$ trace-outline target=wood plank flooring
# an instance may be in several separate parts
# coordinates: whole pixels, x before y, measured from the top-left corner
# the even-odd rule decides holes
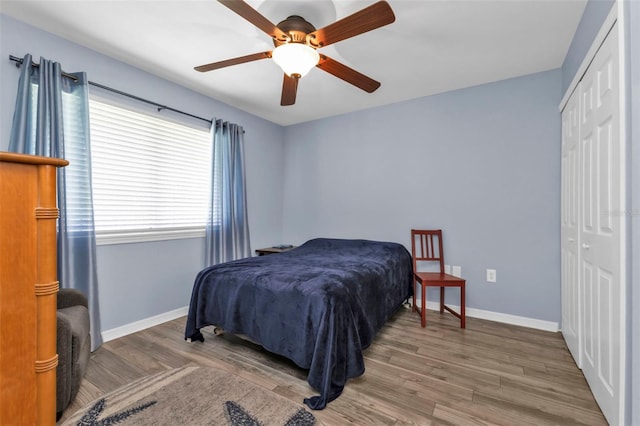
[[[459,320],[448,314],[441,315],[435,311],[428,312],[426,329],[421,329],[417,315],[403,308],[382,329],[371,346],[365,352],[366,374],[348,382],[342,396],[314,415],[328,426],[348,424],[363,425],[607,425],[581,372],[576,366],[560,334],[469,318],[465,330],[459,329]],[[141,377],[168,369],[191,365],[211,366],[228,370],[299,403],[306,397],[317,393],[306,383],[306,372],[286,359],[268,352],[259,346],[232,335],[215,336],[211,327],[204,328],[205,342],[188,343],[182,339],[186,318],[183,317],[107,343],[93,353],[80,392],[61,420],[103,394]]]

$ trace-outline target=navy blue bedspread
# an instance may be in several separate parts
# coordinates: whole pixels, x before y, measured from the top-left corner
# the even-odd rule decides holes
[[[298,248],[279,254],[242,259],[208,267],[198,274],[193,289],[184,338],[203,340],[200,328],[211,325],[222,327],[226,332],[246,335],[269,351],[289,358],[302,368],[309,370],[307,382],[321,394],[304,400],[311,409],[323,409],[326,404],[340,395],[347,380],[364,374],[363,350],[368,347],[383,325],[412,293],[412,267],[411,256],[401,244],[360,240],[324,239],[312,239]]]

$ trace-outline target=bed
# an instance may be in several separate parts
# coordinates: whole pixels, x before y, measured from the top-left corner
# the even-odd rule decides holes
[[[303,400],[312,409],[321,409],[340,395],[348,379],[362,375],[365,371],[363,352],[372,342],[375,335],[412,293],[412,265],[411,256],[404,246],[396,243],[375,241],[317,238],[308,241],[298,248],[279,254],[247,258],[207,267],[197,275],[193,288],[185,332],[185,339],[193,341],[205,341],[200,329],[206,326],[221,327],[226,332],[243,335],[272,352],[286,357],[303,369],[308,369],[308,383],[321,394]]]

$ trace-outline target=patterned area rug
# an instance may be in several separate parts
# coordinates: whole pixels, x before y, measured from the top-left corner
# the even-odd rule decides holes
[[[299,405],[264,388],[223,370],[203,367],[187,367],[167,371],[141,379],[105,395],[74,414],[64,422],[64,426],[77,425],[176,425],[289,426],[302,426],[323,425],[304,406]]]

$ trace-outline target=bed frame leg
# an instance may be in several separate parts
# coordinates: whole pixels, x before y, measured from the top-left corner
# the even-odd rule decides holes
[[[189,337],[186,337],[185,340],[190,343],[198,341],[203,342],[204,342],[204,337],[200,331],[198,331]]]

